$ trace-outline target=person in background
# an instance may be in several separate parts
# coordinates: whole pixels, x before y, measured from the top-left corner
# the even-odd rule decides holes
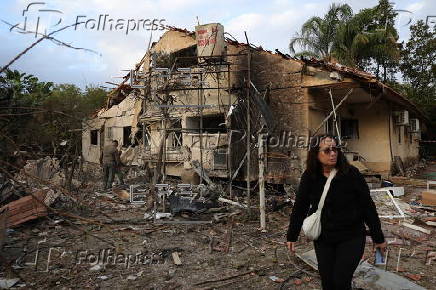
[[[336,145],[335,137],[331,135],[322,135],[312,138],[307,158],[307,165],[300,182],[290,220],[287,236],[287,246],[291,253],[295,253],[295,247],[304,219],[316,211],[326,182],[331,170],[336,167],[337,173],[330,185],[321,214],[321,234],[314,243],[323,290],[341,290],[350,289],[353,275],[364,252],[366,237],[365,223],[368,227],[375,246],[384,254],[386,248],[386,244],[375,205],[370,196],[370,192],[364,178],[358,169],[348,163],[344,155]]]
[[[121,161],[121,154],[122,154],[121,150],[117,150],[118,158],[118,162],[115,166],[115,175],[118,179],[119,180],[119,184],[124,185],[124,171],[123,173],[122,168],[124,165]]]
[[[116,170],[116,166],[120,163],[118,150],[117,149],[118,145],[118,141],[114,140],[111,144],[104,146],[100,156],[100,163],[103,168],[103,188],[106,190],[111,188],[114,179],[114,175]]]

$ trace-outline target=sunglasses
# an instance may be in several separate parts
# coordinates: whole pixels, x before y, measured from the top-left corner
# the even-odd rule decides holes
[[[328,155],[332,152],[336,153],[341,150],[339,149],[341,148],[335,147],[330,147],[326,148],[318,151],[325,153],[324,154]]]

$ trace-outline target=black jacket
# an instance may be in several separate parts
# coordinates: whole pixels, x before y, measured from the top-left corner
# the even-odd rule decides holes
[[[321,216],[321,235],[318,239],[330,242],[335,242],[350,239],[361,235],[365,235],[365,223],[369,228],[371,237],[375,243],[380,243],[384,242],[384,238],[375,205],[370,196],[369,189],[363,177],[356,167],[351,166],[348,172],[345,174],[338,173],[332,181],[324,205]],[[291,217],[287,235],[287,240],[293,242],[297,241],[302,225],[304,219],[316,211],[327,178],[321,173],[315,176],[310,175],[305,171],[302,175]]]

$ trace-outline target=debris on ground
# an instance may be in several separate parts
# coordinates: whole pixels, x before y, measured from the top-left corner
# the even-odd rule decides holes
[[[9,289],[19,282],[21,280],[17,278],[10,279],[6,279],[0,278],[0,289]]]
[[[302,234],[296,256],[291,256],[283,243],[289,220],[289,214],[295,199],[294,187],[284,189],[269,184],[266,188],[268,231],[260,231],[257,218],[247,216],[247,201],[241,188],[236,186],[231,197],[226,191],[227,183],[206,177],[206,184],[182,184],[179,179],[167,177],[165,183],[157,184],[155,189],[139,172],[125,179],[125,184],[115,184],[111,190],[101,190],[102,184],[95,168],[91,174],[79,175],[73,192],[58,184],[51,186],[48,182],[34,178],[22,179],[25,172],[38,174],[51,182],[61,175],[54,160],[46,158],[42,161],[28,163],[27,168],[11,179],[4,179],[0,188],[5,195],[0,208],[0,237],[3,241],[4,255],[21,278],[12,276],[15,287],[43,288],[48,285],[55,287],[78,288],[140,287],[146,285],[156,288],[248,288],[253,285],[260,289],[282,288],[321,289],[321,282],[316,270],[317,264],[311,249],[312,243]],[[364,257],[356,273],[353,285],[366,289],[400,287],[411,289],[431,288],[435,282],[436,242],[433,238],[436,219],[436,208],[421,204],[421,187],[397,184],[394,178],[383,182],[377,177],[370,177],[367,182],[373,182],[375,187],[371,192],[381,219],[389,249],[386,269],[375,267],[371,238],[367,239]],[[254,196],[250,208],[257,210],[258,199]],[[148,197],[153,195],[156,202],[148,209]],[[40,258],[35,263],[36,252]],[[5,278],[7,269],[2,267]]]

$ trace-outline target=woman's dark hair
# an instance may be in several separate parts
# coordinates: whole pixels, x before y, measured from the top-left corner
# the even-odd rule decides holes
[[[339,137],[328,134],[322,134],[320,135],[316,135],[310,138],[309,151],[307,156],[306,165],[306,170],[308,174],[314,177],[319,174],[322,174],[322,166],[318,158],[318,154],[321,142],[326,138],[330,138],[336,142],[339,145],[338,138]],[[335,167],[338,171],[338,175],[346,174],[349,170],[350,166],[342,151],[343,150],[338,150],[337,162]]]

